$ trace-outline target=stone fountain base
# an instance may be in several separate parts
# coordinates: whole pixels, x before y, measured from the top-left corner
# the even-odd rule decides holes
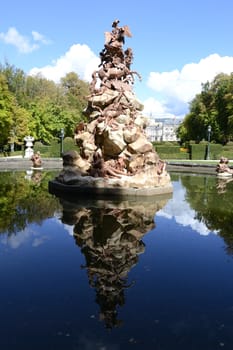
[[[128,197],[153,196],[163,194],[168,194],[173,192],[173,188],[170,179],[170,175],[166,172],[161,175],[158,175],[155,168],[149,168],[142,173],[133,175],[131,176],[123,175],[119,178],[107,178],[87,176],[82,176],[73,168],[63,170],[54,180],[49,182],[49,192],[56,195],[62,194],[66,194],[74,196],[93,197],[112,197],[117,198]]]
[[[59,194],[66,194],[70,196],[79,196],[97,198],[103,198],[112,197],[116,198],[131,197],[142,197],[155,196],[159,195],[172,193],[173,189],[171,185],[160,187],[134,188],[109,187],[109,183],[107,187],[100,187],[81,185],[69,185],[61,183],[55,180],[51,180],[49,183],[49,193],[59,196]]]

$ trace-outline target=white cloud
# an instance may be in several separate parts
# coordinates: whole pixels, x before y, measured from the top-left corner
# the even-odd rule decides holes
[[[152,97],[149,97],[149,98],[144,101],[143,100],[144,108],[143,113],[148,116],[152,119],[159,119],[164,118],[168,119],[170,118],[174,118],[174,113],[172,113],[170,108],[166,105],[166,101],[159,101]]]
[[[16,47],[20,53],[26,54],[36,50],[40,47],[38,43],[39,42],[44,44],[48,44],[49,42],[43,35],[37,32],[32,32],[32,40],[31,40],[27,37],[20,34],[14,27],[10,27],[6,33],[1,32],[0,35],[0,40],[1,40],[7,44],[8,44],[12,45]]]
[[[159,101],[151,97],[150,97],[144,101],[144,113],[149,115],[153,113],[155,111],[157,115],[165,113],[166,107],[164,103],[164,102]]]
[[[213,80],[218,73],[223,73],[230,74],[233,70],[233,57],[222,57],[217,54],[214,54],[202,59],[197,63],[189,63],[183,66],[181,70],[175,70],[168,72],[150,72],[147,82],[147,86],[153,90],[154,94],[143,101],[145,114],[150,115],[155,118],[174,118],[174,116],[182,119],[188,111],[188,103],[194,98],[196,94],[201,92],[201,84]],[[90,82],[93,71],[97,69],[100,62],[99,58],[87,45],[75,44],[63,55],[50,64],[41,68],[37,67],[34,68],[28,73],[32,75],[40,74],[46,78],[57,82],[69,72],[73,71],[77,73],[80,78]],[[34,40],[44,40],[43,36],[40,36],[38,32],[33,32]]]
[[[60,78],[65,76],[68,73],[72,71],[77,73],[81,79],[83,79],[87,81],[91,81],[91,76],[94,70],[96,70],[100,62],[99,58],[95,55],[87,45],[76,44],[71,47],[66,53],[51,64],[41,68],[34,68],[28,73],[32,75],[40,74],[46,78],[54,81],[59,83]]]
[[[222,57],[217,54],[214,54],[202,59],[197,63],[191,63],[187,64],[180,70],[175,70],[168,72],[150,72],[147,84],[161,98],[162,95],[163,102],[162,102],[160,108],[162,105],[165,115],[167,112],[181,115],[187,112],[189,102],[194,98],[196,94],[201,92],[201,84],[208,81],[212,81],[217,74],[222,73],[230,74],[233,70],[233,57],[226,56]],[[155,95],[154,99],[156,104],[158,99]]]
[[[45,38],[45,36],[35,31],[32,31],[32,36],[35,42],[36,41],[40,42],[44,44],[49,44],[51,41]]]
[[[6,43],[6,44],[10,44],[14,46],[18,49],[20,53],[29,53],[39,48],[38,44],[30,44],[30,42],[28,38],[19,34],[19,32],[13,27],[12,27],[5,33],[0,33],[0,39]]]

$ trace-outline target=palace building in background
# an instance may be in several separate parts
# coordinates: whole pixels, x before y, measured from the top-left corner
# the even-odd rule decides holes
[[[158,142],[163,141],[179,141],[179,140],[176,135],[176,132],[178,127],[182,120],[183,119],[171,118],[165,119],[167,118],[155,119],[149,118],[149,122],[147,127],[146,130],[146,134],[148,138],[151,142],[158,141]]]

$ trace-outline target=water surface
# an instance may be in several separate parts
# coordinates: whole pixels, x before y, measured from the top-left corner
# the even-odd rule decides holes
[[[1,317],[0,348],[8,350],[89,349],[107,350],[142,349],[180,349],[233,349],[233,230],[233,207],[232,202],[233,182],[221,183],[213,176],[198,176],[182,174],[172,174],[174,194],[146,201],[86,201],[79,199],[59,199],[49,194],[47,188],[48,180],[54,178],[54,173],[37,173],[8,172],[1,173],[0,188],[0,311]]]

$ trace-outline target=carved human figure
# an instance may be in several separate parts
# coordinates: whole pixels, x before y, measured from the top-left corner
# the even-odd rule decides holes
[[[160,175],[164,173],[166,169],[166,163],[160,159],[159,160],[157,166],[157,171],[158,175]]]
[[[33,167],[36,168],[40,168],[42,164],[41,156],[39,151],[38,151],[32,155],[31,160],[33,164]]]
[[[133,36],[131,34],[128,26],[119,27],[118,25],[120,21],[117,19],[115,20],[114,20],[112,24],[112,29],[113,27],[111,34],[110,32],[106,32],[105,34],[106,42],[106,46],[112,46],[116,48],[121,48],[125,42],[125,38],[124,40],[125,35],[129,37]]]
[[[123,175],[127,175],[127,171],[125,167],[124,158],[120,159],[120,158],[116,160],[111,159],[107,161],[104,161],[102,154],[101,154],[98,149],[94,154],[93,158],[93,162],[92,166],[90,170],[90,175],[94,177],[115,177],[119,178]]]
[[[221,157],[218,164],[217,163],[216,172],[219,173],[226,173],[233,174],[233,170],[229,167],[229,162],[228,158],[224,157]]]

